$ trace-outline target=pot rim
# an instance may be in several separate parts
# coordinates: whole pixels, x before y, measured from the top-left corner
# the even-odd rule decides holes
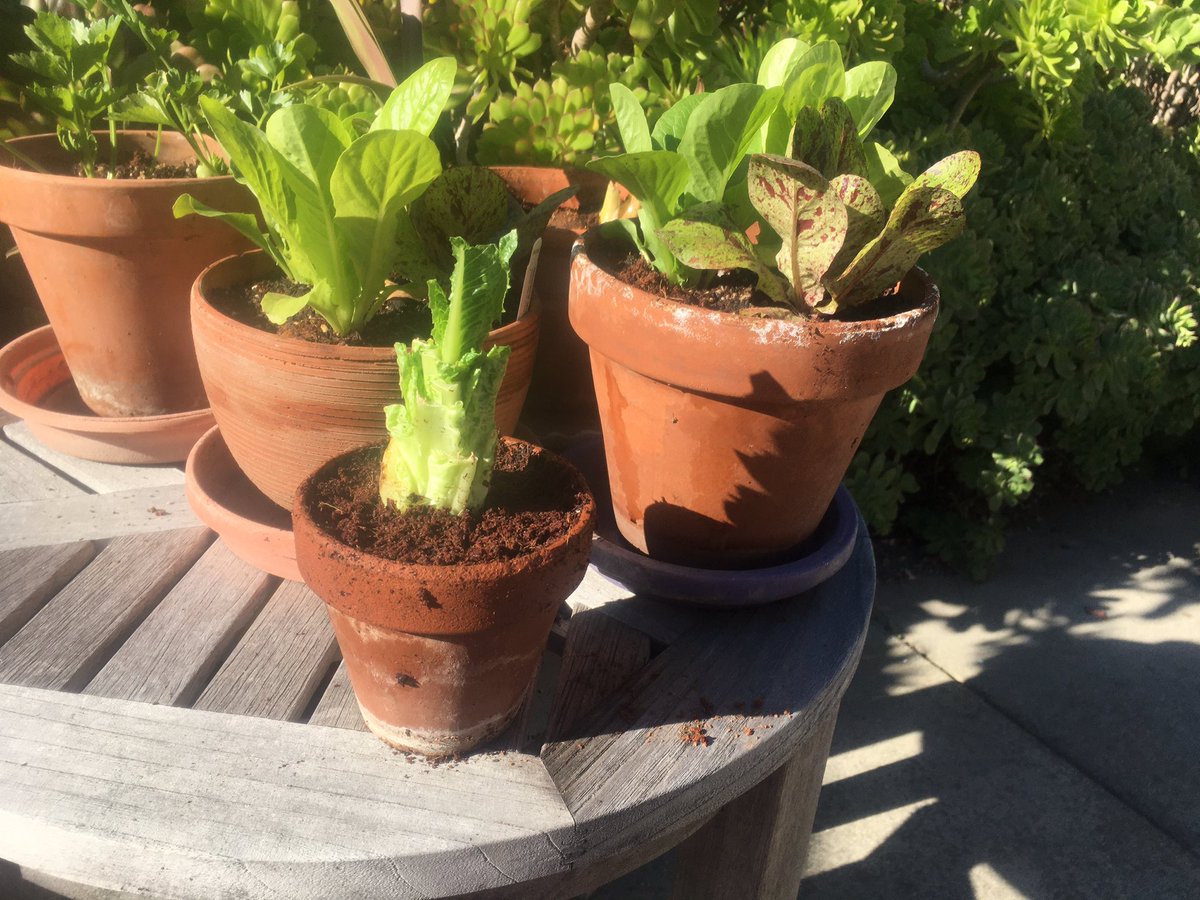
[[[217,260],[201,271],[192,287],[192,309],[222,323],[222,327],[235,331],[245,339],[275,346],[282,346],[303,353],[311,357],[348,359],[358,361],[374,360],[395,355],[394,346],[376,347],[321,343],[265,331],[232,318],[215,307],[205,293],[210,289],[206,283],[220,267],[237,265],[240,261],[250,266],[258,260],[270,260],[269,255],[259,247]],[[531,302],[524,315],[511,323],[492,329],[485,340],[485,347],[501,343],[512,343],[508,339],[534,328],[539,320],[538,304]]]
[[[583,257],[585,263],[608,278],[641,295],[645,301],[662,310],[686,310],[688,315],[719,327],[736,328],[756,333],[760,341],[785,339],[789,333],[797,337],[818,329],[823,333],[841,334],[847,340],[863,334],[877,335],[912,327],[924,318],[936,315],[940,305],[940,293],[937,286],[925,270],[915,264],[901,280],[900,284],[911,278],[921,283],[923,298],[920,305],[886,317],[849,321],[805,315],[795,315],[789,318],[770,319],[742,316],[719,310],[713,310],[656,295],[622,279],[595,260],[587,248],[602,240],[598,225],[581,234],[571,249],[572,267],[577,256]],[[870,329],[863,327],[872,324],[878,326]]]
[[[383,565],[398,578],[426,581],[448,571],[462,572],[462,581],[495,581],[499,570],[509,574],[533,567],[565,550],[587,530],[594,530],[597,514],[596,500],[579,469],[558,454],[521,439],[500,435],[499,441],[530,447],[537,453],[545,454],[570,471],[576,484],[583,488],[586,500],[580,515],[567,532],[554,542],[511,559],[445,565],[406,563],[358,550],[318,525],[309,510],[309,496],[314,486],[328,469],[345,458],[377,444],[363,445],[332,457],[307,476],[296,489],[292,510],[293,520],[302,520],[304,528],[338,548],[344,566],[355,567],[368,561]]]
[[[15,178],[50,184],[70,185],[74,190],[104,190],[125,189],[139,192],[171,189],[176,191],[198,182],[213,183],[234,183],[237,179],[231,174],[210,176],[202,178],[198,176],[151,179],[119,178],[101,178],[55,173],[43,173],[16,167],[23,162],[15,159],[10,155],[4,153],[0,158],[0,179]],[[12,138],[6,142],[12,145],[40,146],[52,143],[58,145],[57,135],[53,133],[45,133]],[[155,138],[160,134],[156,130],[138,129],[117,129],[116,135]],[[181,131],[165,130],[161,134],[163,139],[187,141]],[[213,138],[204,136],[223,157],[224,153]],[[108,139],[108,130],[94,130],[93,134]]]

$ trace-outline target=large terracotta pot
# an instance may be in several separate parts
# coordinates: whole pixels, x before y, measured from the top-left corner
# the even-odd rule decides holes
[[[544,232],[535,284],[541,312],[541,333],[527,404],[528,412],[535,417],[537,426],[552,430],[575,430],[596,422],[597,412],[587,348],[571,327],[568,314],[571,248],[584,229],[551,225]],[[492,170],[504,180],[513,194],[525,205],[535,205],[561,189],[574,185],[579,191],[562,206],[567,210],[597,210],[603,201],[608,180],[595,173],[572,169],[523,166],[492,166]]]
[[[416,565],[386,560],[354,549],[320,528],[312,516],[314,485],[336,469],[341,458],[326,463],[299,487],[293,512],[297,562],[305,581],[324,600],[365,722],[373,733],[394,747],[436,756],[463,751],[503,731],[525,698],[560,604],[581,581],[587,566],[596,511],[591,497],[568,534],[551,545],[504,562],[452,566]],[[581,475],[571,468],[576,489],[587,491]]]
[[[281,337],[241,323],[219,312],[206,298],[212,290],[252,281],[276,272],[273,261],[259,250],[220,261],[207,269],[196,280],[192,293],[192,326],[200,369],[213,413],[228,448],[246,476],[275,503],[290,510],[296,486],[320,464],[341,452],[386,438],[383,407],[400,399],[398,368],[394,348],[334,346]],[[512,350],[497,404],[496,416],[499,429],[509,435],[515,428],[529,383],[538,337],[538,314],[532,311],[515,323],[493,330],[486,345],[508,344]]]
[[[578,245],[572,271],[571,322],[590,348],[616,522],[628,542],[655,559],[711,568],[749,567],[777,562],[815,531],[885,393],[909,380],[920,364],[939,307],[936,287],[916,268],[903,281],[901,290],[914,308],[889,318],[860,322],[742,317],[658,298],[616,278],[590,260],[585,243]]]
[[[219,210],[253,211],[251,195],[230,176],[201,179],[113,179],[50,175],[17,168],[0,159],[0,220],[10,226],[83,401],[97,414],[109,416],[153,416],[196,409],[207,406],[190,333],[187,298],[192,282],[207,264],[248,247],[246,240],[221,222],[196,216],[175,220],[171,205],[186,191]],[[51,171],[66,171],[72,160],[51,134],[14,139],[10,144]],[[158,157],[169,164],[195,159],[182,135],[163,133]],[[118,149],[154,151],[157,136],[153,131],[118,131]],[[100,137],[102,158],[107,152],[108,135]]]

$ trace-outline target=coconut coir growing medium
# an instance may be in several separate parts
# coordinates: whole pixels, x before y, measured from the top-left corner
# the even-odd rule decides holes
[[[350,456],[315,487],[313,513],[318,525],[354,548],[383,558],[412,564],[447,565],[483,563],[517,558],[565,537],[584,509],[588,499],[574,473],[554,458],[520,444],[514,446],[502,442],[497,446],[496,463],[485,507],[478,515],[467,513],[456,516],[443,510],[417,506],[403,513],[383,504],[378,495],[379,468],[383,447],[368,447]]]

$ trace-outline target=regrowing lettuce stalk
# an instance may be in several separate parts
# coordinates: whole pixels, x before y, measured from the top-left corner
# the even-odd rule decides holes
[[[396,344],[403,402],[385,408],[390,440],[383,456],[380,479],[380,498],[402,511],[414,506],[431,506],[457,514],[480,509],[485,500],[493,468],[497,436],[495,421],[496,400],[511,348],[501,345],[482,351],[483,341],[501,314],[508,289],[510,263],[519,242],[515,230],[504,236],[498,244],[472,245],[457,237],[451,240],[454,264],[447,289],[434,280],[428,286],[434,329],[430,340],[414,340],[410,347]]]
[[[959,235],[965,223],[961,201],[978,176],[981,161],[974,151],[960,151],[936,163],[904,188],[890,212],[868,177],[867,159],[851,112],[844,102],[832,97],[818,107],[801,108],[792,139],[791,157],[758,154],[749,160],[748,197],[764,222],[759,245],[753,245],[744,231],[708,222],[677,220],[662,226],[657,235],[676,257],[686,265],[700,269],[746,268],[757,275],[759,288],[771,298],[800,312],[832,313],[870,301],[901,280],[921,256]],[[763,260],[774,250],[774,266]]]
[[[359,329],[375,315],[394,288],[388,282],[397,254],[397,242],[408,207],[442,172],[439,152],[429,136],[449,96],[456,68],[452,59],[433,59],[392,91],[365,134],[361,135],[331,112],[302,103],[275,111],[262,130],[243,121],[217,101],[202,97],[201,105],[209,123],[230,158],[238,180],[247,185],[259,202],[265,231],[253,215],[215,211],[184,193],[175,204],[175,215],[199,214],[224,220],[269,254],[288,278],[310,288],[299,298],[271,292],[262,299],[263,312],[278,325],[308,306],[320,314],[339,336]]]

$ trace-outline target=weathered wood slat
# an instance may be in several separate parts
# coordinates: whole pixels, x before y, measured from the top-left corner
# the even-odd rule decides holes
[[[0,552],[0,644],[4,643],[40,609],[44,602],[79,572],[95,556],[95,548],[89,541],[70,544]]]
[[[65,455],[44,445],[32,433],[23,421],[3,427],[4,436],[12,443],[23,448],[47,466],[65,474],[75,481],[98,493],[108,493],[140,488],[184,484],[184,474],[182,468],[176,465],[136,466],[107,464]]]
[[[296,721],[304,712],[326,674],[339,657],[337,646],[323,603],[302,583],[284,582],[274,593],[242,639],[195,703],[195,708],[230,713]]]
[[[795,900],[800,887],[806,855],[836,717],[836,709],[799,749],[792,759],[742,796],[730,802],[677,849],[672,897],[676,900],[718,899],[742,896],[765,900]]]
[[[0,858],[100,889],[185,898],[430,897],[495,888],[562,870],[566,864],[557,847],[569,839],[572,820],[537,757],[483,754],[441,768],[404,758],[370,735],[351,731],[0,685],[0,782],[5,786],[0,807]]]
[[[5,505],[4,521],[9,518],[12,505],[30,501],[60,500],[86,496],[86,491],[58,475],[55,471],[32,458],[16,447],[0,439],[0,495]],[[40,541],[36,543],[53,543],[56,541]]]
[[[259,612],[278,581],[237,558],[220,539],[214,543],[157,606],[86,687],[85,693],[108,697],[162,704],[189,705],[200,693],[236,641]]]
[[[363,731],[367,730],[352,689],[344,662],[341,662],[309,719],[309,724]]]
[[[198,528],[153,535],[140,535],[114,540],[81,572],[0,649],[0,682],[63,690],[77,690],[89,681],[155,604],[203,552],[213,536],[206,529]]]
[[[573,615],[567,633],[551,717],[546,733],[547,741],[569,740],[571,728],[620,687],[651,658],[651,642],[648,636],[604,614],[603,610],[585,610]]]
[[[187,503],[181,486],[161,486],[104,494],[71,496],[47,500],[31,500],[3,504],[0,525],[0,550],[195,527],[201,525]]]
[[[863,528],[854,555],[838,575],[801,597],[751,611],[706,613],[699,624],[646,665],[616,698],[602,704],[574,730],[572,739],[548,744],[541,754],[580,827],[588,859],[626,851],[649,836],[705,819],[783,765],[833,715],[857,663],[873,597],[874,564]],[[644,797],[662,797],[658,802],[637,802]]]
[[[590,566],[578,589],[567,599],[573,610],[601,609],[606,614],[648,635],[658,643],[669,644],[694,625],[704,612],[678,604],[637,597],[628,590],[605,577],[594,566]]]

